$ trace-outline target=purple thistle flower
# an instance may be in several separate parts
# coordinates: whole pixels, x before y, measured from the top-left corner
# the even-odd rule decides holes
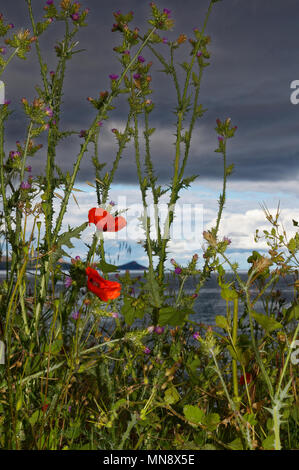
[[[49,117],[53,117],[53,112],[51,108],[50,107],[46,107],[45,110],[45,114]]]
[[[111,314],[113,318],[119,318],[119,314],[116,312],[112,312]]]
[[[171,12],[172,11],[166,8],[164,8],[163,11],[163,13],[167,15],[168,19],[170,16]]]
[[[68,288],[72,285],[73,281],[71,277],[68,276],[65,278],[64,285],[66,289]]]
[[[21,185],[21,189],[27,190],[31,188],[31,184],[28,182],[22,181]]]
[[[198,297],[198,295],[199,294],[196,293],[192,294],[191,298],[193,298],[194,299]]]
[[[74,320],[78,320],[80,312],[78,311],[76,311],[71,314],[73,315],[71,315]]]
[[[223,242],[227,243],[228,245],[231,244],[231,239],[229,239],[229,238],[225,236],[224,238],[223,236]]]
[[[154,326],[150,326],[148,327],[147,328],[148,332],[151,333],[155,330],[155,327]]]
[[[168,42],[168,39],[165,37],[162,38],[162,43],[165,44],[169,43]]]
[[[202,56],[202,52],[200,51],[197,52],[197,57],[201,57]]]
[[[225,139],[224,138],[223,136],[218,136],[218,141],[221,142]]]
[[[72,14],[71,17],[73,21],[78,21],[80,18],[80,14],[76,12],[77,13]]]
[[[128,55],[130,55],[130,51],[129,50],[125,50],[124,52],[123,50],[123,54]]]
[[[140,55],[139,57],[138,55],[138,62],[142,63],[146,62],[145,61],[144,57]]]
[[[0,47],[0,53],[4,55],[5,53],[6,55],[6,49],[7,51],[6,47],[2,47],[1,49]]]
[[[18,151],[10,151],[9,156],[12,160],[13,159],[21,156],[20,152]]]
[[[200,336],[199,332],[197,332],[193,334],[193,338],[197,340],[201,337]]]
[[[163,333],[164,331],[164,327],[160,326],[156,326],[154,331],[159,335]]]
[[[71,408],[72,410],[71,404],[68,408],[68,412],[71,413]]]
[[[98,121],[97,124],[98,127],[102,127],[103,126],[103,122],[102,121]]]
[[[112,81],[117,80],[119,76],[116,74],[110,74],[109,77]]]
[[[80,261],[81,259],[81,257],[77,255],[75,258],[75,260]]]
[[[174,259],[172,258],[170,261],[172,265],[175,265],[176,263]]]
[[[31,165],[28,166],[24,169],[28,172],[31,172],[32,170],[32,169]]]
[[[46,3],[48,5],[53,5],[53,0],[47,0]]]
[[[14,28],[14,24],[13,23],[9,23],[8,26],[11,30],[12,29]]]
[[[79,134],[79,137],[82,138],[86,137],[87,133],[87,131],[85,130],[81,130]]]
[[[151,350],[147,347],[145,347],[143,351],[145,354],[150,354],[151,352]]]
[[[181,274],[182,273],[182,269],[180,267],[176,267],[175,269],[175,273],[177,274]]]
[[[11,102],[10,100],[5,100],[4,103],[4,105],[8,106]]]
[[[136,81],[137,80],[142,76],[138,73],[137,73],[133,75],[133,77]]]
[[[49,73],[52,78],[55,74],[55,73],[52,69]]]
[[[111,200],[109,203],[109,206],[110,204],[113,208],[116,204],[115,202]]]

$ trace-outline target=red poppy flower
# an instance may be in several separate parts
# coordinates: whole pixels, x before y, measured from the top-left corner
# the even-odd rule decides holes
[[[88,277],[87,284],[87,288],[96,295],[103,301],[107,301],[119,297],[121,290],[121,284],[115,281],[110,281],[102,278],[96,270],[91,267],[86,268],[86,273]]]
[[[91,208],[88,214],[89,223],[93,223],[96,225],[97,229],[106,232],[106,231],[111,232],[116,232],[120,230],[126,226],[126,221],[123,217],[119,216],[118,217],[114,217],[108,212],[101,208]]]
[[[252,374],[248,373],[246,373],[246,383],[249,384],[252,380]],[[241,375],[240,379],[239,381],[240,385],[245,385],[245,380],[244,375]]]

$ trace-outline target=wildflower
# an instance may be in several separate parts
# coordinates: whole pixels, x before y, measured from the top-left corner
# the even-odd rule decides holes
[[[168,42],[168,39],[165,37],[162,38],[162,43],[165,44],[169,43]]]
[[[223,242],[227,243],[228,245],[231,244],[231,239],[230,239],[227,237],[223,237]]]
[[[115,281],[110,281],[102,278],[96,270],[92,268],[88,267],[85,271],[88,277],[87,284],[88,291],[89,290],[99,297],[102,301],[106,301],[114,299],[120,296],[121,288],[121,284]]]
[[[102,127],[103,125],[102,121],[98,121],[97,124],[98,127]]]
[[[4,103],[4,105],[8,106],[11,102],[10,100],[5,100]]]
[[[150,354],[151,352],[151,350],[147,347],[145,347],[143,351],[145,354]]]
[[[133,77],[136,81],[137,80],[141,78],[141,75],[138,73],[137,73],[133,75]]]
[[[173,258],[170,260],[171,264],[176,265],[176,263],[174,259]]]
[[[55,74],[55,73],[53,70],[49,72],[49,73],[52,78]]]
[[[27,190],[31,188],[31,184],[28,182],[22,181],[21,184],[21,189]]]
[[[5,53],[6,55],[6,47],[2,47],[1,49],[0,47],[0,53],[4,55]]]
[[[221,142],[225,139],[224,138],[223,136],[218,136],[218,141]]]
[[[72,409],[71,405],[69,405],[68,410],[69,413],[71,413],[71,409]]]
[[[246,375],[246,383],[249,384],[252,380],[252,374],[248,373],[244,374]],[[240,385],[245,385],[245,380],[244,375],[241,375],[240,379],[239,381]]]
[[[8,26],[11,30],[12,29],[14,28],[14,24],[13,23],[9,23]]]
[[[129,50],[125,50],[124,52],[123,50],[123,54],[128,55],[130,55],[130,51]]]
[[[166,8],[164,8],[163,11],[163,13],[167,15],[168,19],[170,16],[171,12],[172,11]]]
[[[164,331],[164,327],[160,326],[156,326],[154,330],[156,334],[157,333],[159,335],[163,333]]]
[[[76,311],[71,314],[73,315],[71,315],[74,320],[78,320],[80,313],[79,311]]]
[[[82,138],[86,137],[87,135],[87,131],[85,130],[81,130],[79,134],[79,137]]]
[[[153,326],[149,326],[147,329],[148,332],[151,333],[155,330],[155,327]]]
[[[28,172],[31,172],[32,170],[32,169],[31,165],[28,166],[24,169]]]
[[[138,55],[138,62],[140,63],[144,63],[145,61],[144,57],[140,55],[139,57]]]
[[[13,159],[21,156],[20,152],[18,151],[10,151],[9,156],[12,160]]]
[[[64,284],[65,288],[68,288],[72,285],[73,281],[71,277],[67,276],[65,279]]]
[[[76,12],[77,13],[72,14],[71,17],[73,21],[78,21],[80,18],[80,14]]]
[[[53,5],[53,0],[47,0],[46,3],[48,5]]]
[[[198,340],[200,337],[200,336],[199,332],[196,332],[192,335],[194,339]]]
[[[112,312],[111,315],[113,318],[119,318],[119,314],[116,312]]]
[[[198,295],[199,294],[195,293],[193,294],[192,294],[191,298],[194,299],[198,297]]]
[[[202,52],[200,51],[198,51],[196,55],[198,56],[196,57],[201,57],[202,56]]]
[[[76,261],[80,261],[81,259],[81,257],[77,255],[75,258]]]
[[[111,74],[110,73],[109,78],[113,81],[117,80],[119,76],[115,74]]]
[[[53,112],[51,108],[50,107],[46,107],[45,110],[45,114],[49,117],[53,117]]]
[[[112,131],[110,132],[117,133],[117,129],[115,128],[114,128],[110,130]]]
[[[114,217],[108,212],[101,208],[92,208],[88,214],[89,224],[94,223],[97,229],[104,232],[108,231],[109,232],[116,232],[120,230],[125,227],[127,223],[124,217],[118,216],[119,217]]]
[[[182,269],[180,267],[176,267],[175,269],[175,273],[177,274],[181,274],[182,273]]]
[[[111,200],[109,203],[109,205],[113,207],[114,205],[115,207],[115,202]]]

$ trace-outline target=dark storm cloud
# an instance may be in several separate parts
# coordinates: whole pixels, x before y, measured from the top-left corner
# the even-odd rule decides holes
[[[238,127],[236,138],[229,142],[229,161],[236,164],[234,180],[271,181],[294,180],[298,175],[299,125],[299,107],[290,103],[290,82],[299,78],[298,28],[299,12],[297,0],[250,0],[224,0],[215,4],[207,29],[212,41],[210,47],[212,64],[205,70],[201,90],[201,102],[208,111],[196,127],[187,170],[188,174],[198,173],[205,178],[221,177],[221,164],[217,164],[220,155],[214,153],[217,143],[217,137],[214,130],[216,117],[223,119],[229,116]],[[87,50],[69,62],[64,93],[63,119],[64,127],[78,130],[87,128],[94,116],[93,109],[86,100],[86,96],[98,96],[100,90],[109,89],[109,73],[119,73],[120,67],[112,48],[121,40],[119,34],[110,32],[113,19],[112,12],[120,9],[125,12],[131,10],[135,12],[133,25],[140,26],[142,32],[147,29],[146,21],[149,11],[148,1],[82,0],[81,4],[91,8],[89,27],[81,30],[79,36],[80,43],[78,47]],[[176,103],[173,83],[169,84],[169,77],[158,72],[162,68],[155,59],[152,69],[155,109],[153,113],[151,126],[160,131],[158,137],[153,136],[153,157],[160,180],[168,180],[172,166],[175,116],[172,112]],[[14,141],[24,137],[24,125],[19,102],[22,95],[32,99],[35,94],[34,86],[40,82],[36,58],[33,49],[27,61],[15,61],[4,76],[8,94],[16,110],[8,126],[7,146],[13,146]],[[174,31],[162,34],[173,40],[182,32],[191,37],[193,27],[201,27],[208,0],[200,2],[196,0],[166,0],[157,4],[171,9],[176,22]],[[110,131],[112,122],[125,123],[126,107],[123,99],[121,106],[111,113],[111,122],[105,122],[101,158],[110,164],[116,149]],[[25,0],[1,1],[1,11],[18,27],[29,26]],[[81,140],[76,136],[60,146],[57,153],[57,160],[64,171],[71,171]],[[128,146],[116,177],[116,182],[135,183],[136,179],[133,149]],[[50,70],[55,67],[55,56],[53,47],[57,41],[60,28],[55,25],[42,36],[42,49]],[[79,178],[83,181],[92,180],[94,175],[90,159],[87,154],[82,162]],[[32,0],[36,16],[42,15],[44,1]],[[33,166],[36,172],[42,171],[44,159],[36,156]],[[187,45],[178,56],[178,61],[183,61],[183,50],[190,53]],[[149,60],[153,60],[149,51],[142,53]],[[161,128],[165,131],[165,139],[161,138]],[[159,50],[167,52],[167,47],[163,45]]]

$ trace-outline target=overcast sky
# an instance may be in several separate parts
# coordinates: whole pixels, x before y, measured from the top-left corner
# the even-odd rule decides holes
[[[200,102],[208,111],[197,124],[193,136],[189,162],[186,169],[186,175],[199,174],[199,178],[189,191],[184,191],[181,202],[203,205],[203,223],[205,229],[213,224],[221,185],[221,158],[214,151],[217,146],[217,136],[214,130],[216,119],[230,117],[238,129],[235,138],[228,143],[228,160],[236,166],[229,183],[228,200],[220,233],[232,238],[232,259],[237,259],[246,268],[246,259],[250,251],[257,248],[253,240],[255,229],[266,226],[260,204],[264,202],[274,210],[280,200],[284,225],[291,229],[291,218],[298,219],[298,191],[299,105],[293,105],[290,100],[292,80],[299,80],[299,6],[297,0],[224,0],[215,4],[206,31],[211,37],[211,65],[205,69],[201,90]],[[94,117],[94,108],[85,100],[89,96],[97,97],[100,91],[109,90],[111,73],[119,73],[121,67],[112,48],[120,41],[120,33],[112,33],[113,11],[134,11],[134,19],[131,25],[140,27],[141,33],[146,31],[150,11],[149,2],[140,0],[81,0],[82,7],[90,7],[89,26],[80,30],[78,47],[87,51],[76,55],[68,64],[63,110],[63,128],[77,131],[88,128]],[[151,126],[157,129],[152,140],[152,153],[156,173],[162,183],[167,183],[172,176],[173,160],[175,89],[168,76],[160,73],[161,66],[146,49],[143,54],[147,61],[154,60],[151,71],[153,92],[152,98],[156,106],[151,118]],[[6,95],[15,111],[9,122],[6,143],[7,152],[15,148],[15,141],[23,139],[25,130],[19,100],[24,96],[31,100],[36,94],[34,87],[41,82],[33,47],[27,61],[14,60],[2,78],[6,86]],[[201,28],[209,0],[166,0],[156,4],[160,7],[170,9],[175,25],[173,31],[162,33],[173,41],[181,32],[191,38],[193,27]],[[120,165],[110,195],[112,200],[125,195],[129,205],[140,200],[132,146],[128,146]],[[68,217],[72,226],[86,221],[86,210],[96,204],[95,194],[84,182],[95,180],[89,152],[82,162],[77,184],[86,193],[75,193],[81,209],[71,202]],[[127,108],[124,100],[114,103],[117,107],[101,130],[100,159],[107,162],[108,169],[117,149],[111,128],[124,128]],[[1,0],[1,12],[17,29],[29,25],[25,0]],[[64,171],[71,171],[82,141],[76,135],[60,145],[56,160]],[[50,70],[55,69],[56,60],[54,48],[62,29],[53,24],[42,37],[42,52]],[[183,262],[201,247],[196,239],[193,243],[173,243],[172,253]],[[142,249],[132,240],[132,254],[124,253],[121,262],[136,259],[146,264]],[[31,160],[34,174],[42,173],[45,161],[42,152]],[[45,1],[31,0],[37,20],[41,18]],[[190,47],[185,43],[179,55],[180,62],[184,53],[189,54]],[[168,58],[168,47],[162,44],[159,48]],[[83,247],[78,245],[76,249],[83,255]]]

